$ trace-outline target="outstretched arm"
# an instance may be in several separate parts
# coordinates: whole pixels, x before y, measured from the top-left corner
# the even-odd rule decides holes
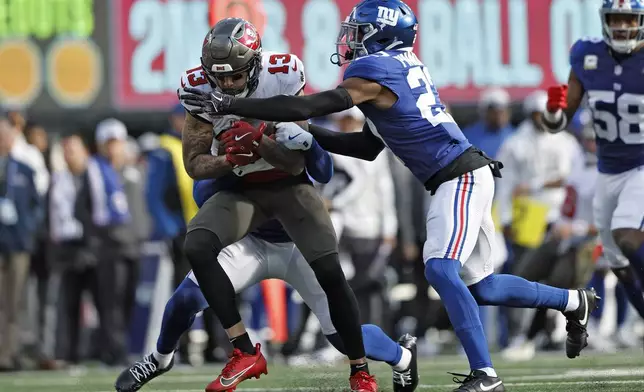
[[[211,148],[213,137],[213,130],[212,125],[200,121],[190,114],[186,113],[185,123],[182,132],[183,157],[185,169],[189,176],[195,180],[220,177],[231,172],[233,168],[231,163],[227,159],[225,155],[215,156],[211,155]]]
[[[196,108],[191,110],[192,114],[206,113],[213,115],[233,114],[245,117],[268,121],[290,122],[308,120],[309,118],[322,116],[348,109],[356,105],[376,99],[383,88],[378,83],[360,78],[347,78],[338,88],[306,96],[293,96],[281,95],[265,99],[243,98],[238,98],[215,91],[208,93],[192,88],[187,88],[179,92],[180,99]]]

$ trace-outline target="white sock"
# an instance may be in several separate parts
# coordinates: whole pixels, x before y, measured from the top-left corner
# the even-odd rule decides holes
[[[494,369],[490,367],[486,367],[486,368],[477,369],[477,370],[485,372],[489,377],[498,377],[497,374]]]
[[[169,366],[174,354],[174,352],[173,352],[169,354],[162,354],[155,350],[152,354],[155,360],[158,362],[159,368],[165,368]]]
[[[569,294],[568,302],[567,303],[564,312],[568,312],[577,310],[579,308],[580,304],[580,295],[578,291],[576,290],[568,290]]]
[[[402,348],[402,355],[400,361],[394,365],[393,364],[393,369],[397,371],[402,371],[406,370],[409,366],[412,358],[412,354],[410,350],[404,347],[400,347]]]

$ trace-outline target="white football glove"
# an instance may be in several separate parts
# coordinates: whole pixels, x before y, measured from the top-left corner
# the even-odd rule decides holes
[[[288,123],[278,123],[276,126],[276,141],[291,150],[308,150],[312,147],[313,138],[312,134],[304,130],[298,125],[289,121]]]

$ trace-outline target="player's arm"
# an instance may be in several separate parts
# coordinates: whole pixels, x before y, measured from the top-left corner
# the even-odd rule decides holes
[[[196,180],[211,178],[218,178],[232,171],[233,166],[227,159],[225,155],[215,156],[211,155],[211,148],[213,137],[212,125],[199,120],[187,112],[185,122],[182,132],[182,136],[183,158],[186,171],[190,177]]]
[[[305,160],[304,156],[301,152],[290,150],[268,137],[264,135],[261,142],[258,147],[257,152],[261,157],[274,167],[284,171],[293,175],[298,175],[304,170],[305,164]]]
[[[333,176],[334,170],[333,161],[329,153],[322,148],[313,137],[311,148],[305,152],[305,160],[307,172],[310,174],[313,179],[320,183],[325,184],[329,182]]]
[[[378,83],[360,78],[348,78],[335,89],[308,95],[291,96],[287,95],[280,95],[264,99],[240,98],[225,95],[217,91],[206,93],[197,89],[185,88],[180,98],[197,108],[190,113],[197,114],[207,112],[212,115],[233,114],[243,117],[252,118],[268,121],[290,122],[307,120],[314,117],[319,117],[348,109],[356,105],[376,99],[383,88]]]
[[[289,122],[290,123],[279,123],[275,134],[276,140],[279,144],[293,151],[302,151],[304,154],[306,170],[313,179],[320,183],[328,183],[333,175],[333,161],[329,153],[321,148],[310,132],[305,131],[307,130],[309,123],[302,124]]]
[[[548,101],[547,108],[543,115],[544,124],[550,132],[556,133],[564,129],[572,119],[580,106],[585,92],[582,83],[571,68],[567,87],[566,85],[555,86],[548,89]]]
[[[373,134],[370,129],[368,124],[365,124],[362,132],[344,133],[329,130],[319,126],[310,124],[308,129],[322,148],[329,152],[365,160],[372,161],[376,158],[385,147],[384,143]]]

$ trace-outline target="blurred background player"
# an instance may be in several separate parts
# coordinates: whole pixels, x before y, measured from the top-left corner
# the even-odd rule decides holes
[[[556,287],[571,288],[586,284],[595,266],[592,254],[596,241],[597,231],[593,223],[592,206],[597,176],[594,133],[592,126],[583,126],[580,135],[584,149],[577,151],[576,140],[569,140],[574,137],[567,132],[554,135],[542,132],[550,141],[546,143],[528,143],[542,156],[549,156],[558,169],[552,167],[540,174],[536,174],[531,178],[539,178],[546,174],[563,180],[565,199],[561,201],[558,197],[549,204],[559,209],[559,213],[550,209],[553,214],[548,216],[548,228],[542,243],[537,248],[528,250],[516,264],[513,271],[517,275],[530,280],[540,281]],[[537,337],[544,333],[542,347],[551,349],[557,347],[552,336],[555,324],[547,309],[537,309],[530,324],[525,325],[524,333],[509,347],[502,352],[503,357],[510,360],[523,361],[534,358],[538,346]],[[549,155],[539,148],[544,145],[567,147],[559,149],[562,153],[555,155],[556,149]],[[539,92],[539,96],[543,98],[538,107],[533,108],[539,117],[545,105],[544,93]],[[588,341],[590,346],[599,347],[604,340],[595,338]],[[519,157],[521,153],[520,144],[514,144],[513,149]],[[552,136],[563,136],[559,141],[550,140]],[[597,290],[601,297],[603,291]],[[532,167],[542,168],[536,164]],[[598,288],[592,284],[588,287]],[[558,187],[550,189],[562,189]]]
[[[55,268],[61,275],[54,280],[57,285],[52,292],[59,296],[64,317],[59,318],[60,351],[64,353],[61,357],[74,365],[81,361],[82,323],[82,300],[86,291],[90,292],[100,319],[95,356],[108,365],[122,364],[127,361],[126,302],[127,267],[123,264],[123,252],[129,241],[124,240],[122,233],[132,221],[124,188],[119,173],[105,157],[99,154],[92,156],[80,135],[72,134],[61,140],[67,169],[57,171],[53,177],[50,199],[50,231]],[[97,128],[96,138],[97,144],[102,145],[110,139],[122,137],[124,129],[118,126],[104,126]]]
[[[392,179],[387,154],[383,152],[372,163],[340,155],[333,155],[334,170],[345,177],[345,181],[336,187],[336,192],[328,198],[330,210],[341,216],[341,231],[338,235],[340,250],[346,253],[353,268],[349,282],[356,296],[361,312],[361,322],[386,326],[390,325],[387,297],[385,291],[386,286],[385,275],[391,253],[396,244],[396,236],[398,228],[397,218],[395,214],[395,198]],[[360,132],[364,126],[365,116],[356,106],[346,111],[332,115],[339,132]]]
[[[19,317],[23,308],[23,291],[29,274],[30,254],[36,244],[38,228],[42,221],[43,196],[37,185],[37,176],[35,170],[23,161],[23,156],[15,152],[19,132],[9,120],[6,113],[0,111],[0,340],[0,371],[16,370],[20,367],[19,357],[21,353],[20,330]]]
[[[497,154],[503,143],[514,132],[514,128],[510,122],[512,113],[510,106],[510,97],[507,91],[499,88],[492,88],[483,91],[480,96],[478,105],[479,121],[463,129],[464,134],[472,144],[477,146],[489,156],[493,158],[497,158]]]
[[[541,113],[547,104],[547,94],[543,91],[534,91],[524,100],[523,109],[526,118],[518,127],[515,133],[503,143],[497,157],[504,164],[503,179],[498,182],[498,210],[506,244],[509,248],[509,258],[502,271],[512,273],[532,281],[543,281],[542,273],[550,273],[550,269],[540,258],[539,252],[535,254],[530,251],[538,248],[550,226],[559,220],[566,193],[565,185],[575,162],[581,153],[577,142],[573,136],[567,133],[554,135],[549,133],[543,125]],[[501,311],[501,323],[507,322],[508,327],[507,336],[501,335],[501,346],[506,347],[517,336],[520,328],[523,309]],[[541,273],[527,273],[530,268]]]
[[[146,202],[148,210],[152,219],[152,228],[151,239],[157,241],[163,241],[167,243],[173,265],[173,287],[177,288],[190,270],[190,266],[183,250],[187,222],[191,220],[197,211],[197,207],[192,198],[193,181],[186,172],[183,161],[181,139],[181,133],[185,120],[185,111],[182,105],[178,104],[173,107],[168,120],[169,128],[158,137],[158,146],[146,154],[147,170]],[[210,311],[205,313],[203,318],[205,329],[208,335],[208,342],[204,352],[204,359],[208,362],[214,361],[214,351],[217,346],[214,331],[216,320]],[[179,346],[179,362],[188,363],[190,358],[188,351],[189,337],[187,333],[181,340]]]
[[[584,99],[588,100],[589,108],[593,114],[596,137],[599,175],[597,181],[597,191],[594,201],[594,218],[603,248],[603,255],[625,289],[631,303],[644,318],[644,298],[642,294],[642,284],[644,280],[644,233],[642,225],[644,217],[644,204],[640,202],[644,197],[644,133],[642,129],[644,122],[644,113],[639,112],[644,105],[641,85],[632,81],[641,79],[641,65],[644,59],[644,4],[638,1],[604,0],[600,11],[603,39],[588,38],[579,40],[572,47],[570,57],[571,68],[567,85],[553,86],[548,91],[548,104],[544,116],[546,126],[553,132],[562,131],[571,120]]]

